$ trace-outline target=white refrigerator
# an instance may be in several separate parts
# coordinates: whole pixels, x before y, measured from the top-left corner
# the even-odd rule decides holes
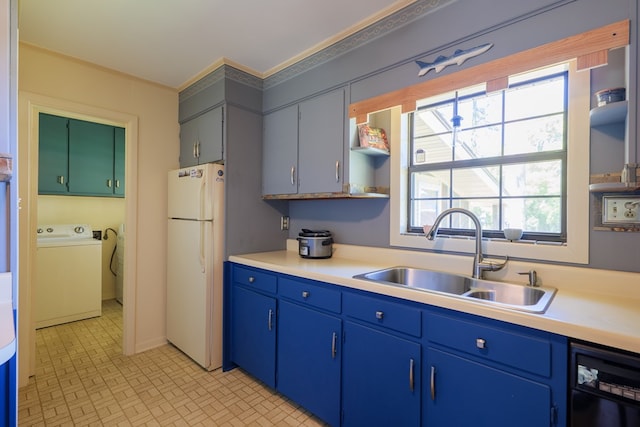
[[[224,166],[217,164],[204,164],[197,166],[169,171],[168,176],[168,238],[166,310],[167,318],[167,339],[206,370],[213,370],[222,366],[222,309],[224,242]]]

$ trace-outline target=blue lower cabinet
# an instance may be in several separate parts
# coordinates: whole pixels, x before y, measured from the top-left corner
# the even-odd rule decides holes
[[[276,299],[239,286],[234,286],[232,291],[231,314],[231,360],[243,369],[269,386],[275,389],[276,333]]]
[[[363,426],[374,427],[401,426],[420,426],[421,390],[420,378],[421,350],[420,344],[365,326],[347,320],[344,324],[343,381],[343,426]]]
[[[342,321],[338,318],[286,301],[279,301],[278,326],[277,390],[326,422],[334,426],[340,426],[340,390]]]
[[[536,427],[553,425],[552,420],[551,388],[547,385],[521,377],[439,350],[428,348],[426,352],[429,362],[426,366],[426,374],[429,378],[425,392],[426,410],[426,418],[429,426],[463,426],[467,425],[488,426],[501,426]]]

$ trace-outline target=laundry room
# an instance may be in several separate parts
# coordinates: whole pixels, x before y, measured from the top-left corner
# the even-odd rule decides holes
[[[33,289],[35,327],[40,328],[101,315],[102,301],[115,299],[122,305],[124,230],[126,202],[124,195],[124,129],[110,124],[75,118],[56,112],[56,114],[39,113],[37,227],[35,231],[37,238],[36,275]]]

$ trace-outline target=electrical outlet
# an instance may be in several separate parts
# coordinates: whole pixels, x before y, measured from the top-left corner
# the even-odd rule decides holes
[[[289,216],[282,216],[281,218],[281,222],[280,227],[281,225],[281,230],[289,230]]]
[[[603,224],[640,223],[640,196],[603,196],[603,217],[602,222]]]

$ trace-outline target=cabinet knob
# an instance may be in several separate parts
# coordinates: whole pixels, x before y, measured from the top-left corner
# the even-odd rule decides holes
[[[302,297],[306,299],[307,298],[310,296],[310,292],[306,291],[303,291],[302,293]]]
[[[486,347],[486,343],[485,339],[481,338],[477,338],[476,341],[476,347],[479,349],[485,349]]]
[[[255,277],[251,276],[248,278],[248,282],[250,283],[254,283],[255,281]]]
[[[377,319],[382,320],[384,316],[384,313],[381,311],[376,311],[375,315]]]

